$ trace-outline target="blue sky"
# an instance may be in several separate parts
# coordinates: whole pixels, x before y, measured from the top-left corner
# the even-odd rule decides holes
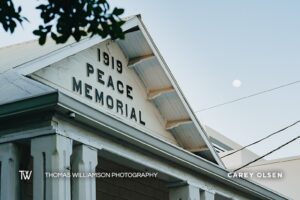
[[[219,0],[206,1],[194,0],[187,1],[171,0],[160,1],[156,0],[149,1],[133,0],[113,0],[112,4],[125,8],[125,15],[141,14],[142,18],[154,40],[194,110],[199,110],[217,104],[294,81],[300,80],[300,22],[299,1],[259,0],[244,1],[236,0],[223,1]],[[210,126],[230,138],[243,145],[249,143],[300,119],[300,83],[279,90],[249,99],[196,114],[201,122]],[[33,9],[34,5],[27,2],[24,8],[25,14],[30,18],[31,24],[24,24],[24,29],[20,28],[14,35],[4,34],[2,28],[0,34],[0,47],[10,44],[33,39],[31,32],[38,22],[38,13]],[[259,154],[269,151],[287,141],[300,134],[300,125],[289,130],[250,149]],[[287,156],[299,155],[300,140],[267,157],[271,159]],[[240,80],[242,84],[240,88],[232,87],[232,81],[236,79]],[[23,2],[19,0],[15,2]]]

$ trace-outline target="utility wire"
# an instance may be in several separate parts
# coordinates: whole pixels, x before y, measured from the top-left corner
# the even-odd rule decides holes
[[[258,143],[270,137],[283,131],[293,126],[294,126],[300,122],[300,120],[297,121],[283,128],[268,135],[259,140],[258,140],[243,147],[232,152],[221,157],[222,158],[223,158],[236,153],[248,147]]]
[[[238,168],[233,171],[234,172],[235,172],[247,166],[248,166],[253,163],[269,155],[285,146],[295,141],[300,138],[300,135],[296,137],[280,146],[265,154],[263,156],[259,157],[256,159]]]
[[[295,84],[300,83],[300,80],[299,80],[285,84],[269,89],[265,90],[249,95],[239,98],[222,103],[218,104],[205,108],[195,111],[195,113],[198,113],[213,109],[218,107],[233,103],[239,101],[253,97],[266,93],[282,88]]]

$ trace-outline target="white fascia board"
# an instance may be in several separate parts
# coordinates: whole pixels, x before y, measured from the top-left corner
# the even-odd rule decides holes
[[[77,43],[76,42],[61,48],[52,52],[48,54],[35,59],[18,66],[15,67],[17,72],[23,75],[28,75],[43,68],[48,66],[65,58],[72,55],[77,53],[105,40],[97,36],[95,36],[95,37],[83,39],[83,40]]]
[[[15,67],[18,73],[22,74],[23,75],[28,75],[33,73],[43,68],[61,60],[67,57],[75,54],[81,51],[91,47],[108,39],[109,38],[102,38],[99,36],[95,36],[87,38],[86,38],[78,42],[76,42],[61,48],[52,52],[48,54],[32,60]],[[137,26],[138,21],[137,17],[133,17],[127,21],[126,22],[122,27],[122,29],[126,31],[127,30],[133,27]]]
[[[125,31],[136,26],[138,26],[139,22],[138,15],[137,15],[133,17],[128,20],[122,25],[122,29]]]
[[[196,127],[204,141],[208,147],[213,156],[217,162],[221,167],[225,168],[225,166],[215,151],[208,139],[204,129],[203,128],[192,110],[191,106],[188,103],[180,88],[179,87],[177,82],[160,53],[158,49],[152,39],[145,26],[141,20],[140,17],[137,16],[138,21],[138,25],[142,33],[157,59],[164,71],[167,76],[172,84],[180,99]]]

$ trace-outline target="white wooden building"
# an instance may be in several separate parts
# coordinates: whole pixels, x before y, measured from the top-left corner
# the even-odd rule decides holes
[[[279,200],[288,198],[245,179],[232,179],[227,176],[227,171],[209,141],[204,130],[199,123],[141,20],[140,16],[129,17],[123,28],[127,31],[125,40],[106,40],[96,37],[84,39],[78,43],[70,43],[61,46],[49,43],[45,46],[40,46],[34,41],[0,49],[0,150],[1,172],[1,200],[125,200],[187,200],[274,199]],[[72,177],[48,178],[45,173],[57,173],[84,172],[94,173],[107,172],[158,172],[157,178],[76,178]],[[23,180],[26,174],[29,180]]]

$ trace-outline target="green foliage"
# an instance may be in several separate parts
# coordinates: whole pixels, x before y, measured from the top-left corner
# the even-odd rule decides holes
[[[116,8],[110,11],[108,2],[105,0],[46,0],[47,3],[39,5],[37,9],[41,11],[41,17],[44,23],[32,32],[39,37],[39,42],[42,46],[46,41],[47,36],[49,35],[58,43],[64,43],[72,36],[78,42],[82,37],[87,36],[99,35],[104,38],[109,36],[113,39],[124,38],[124,34],[121,27],[124,23],[119,16],[124,13],[124,9]],[[17,13],[15,10],[11,0],[0,0],[0,21],[7,32],[8,28],[12,34],[16,26],[15,20],[21,23],[24,18],[20,16],[21,9],[19,8]],[[4,8],[11,8],[7,10]],[[5,12],[1,13],[5,10]]]
[[[17,21],[18,22],[21,24],[24,21],[22,20],[27,20],[26,18],[21,16],[20,14],[22,10],[19,6],[17,11],[12,1],[13,0],[0,0],[0,22],[2,25],[5,31],[8,32],[13,33],[17,25]]]

